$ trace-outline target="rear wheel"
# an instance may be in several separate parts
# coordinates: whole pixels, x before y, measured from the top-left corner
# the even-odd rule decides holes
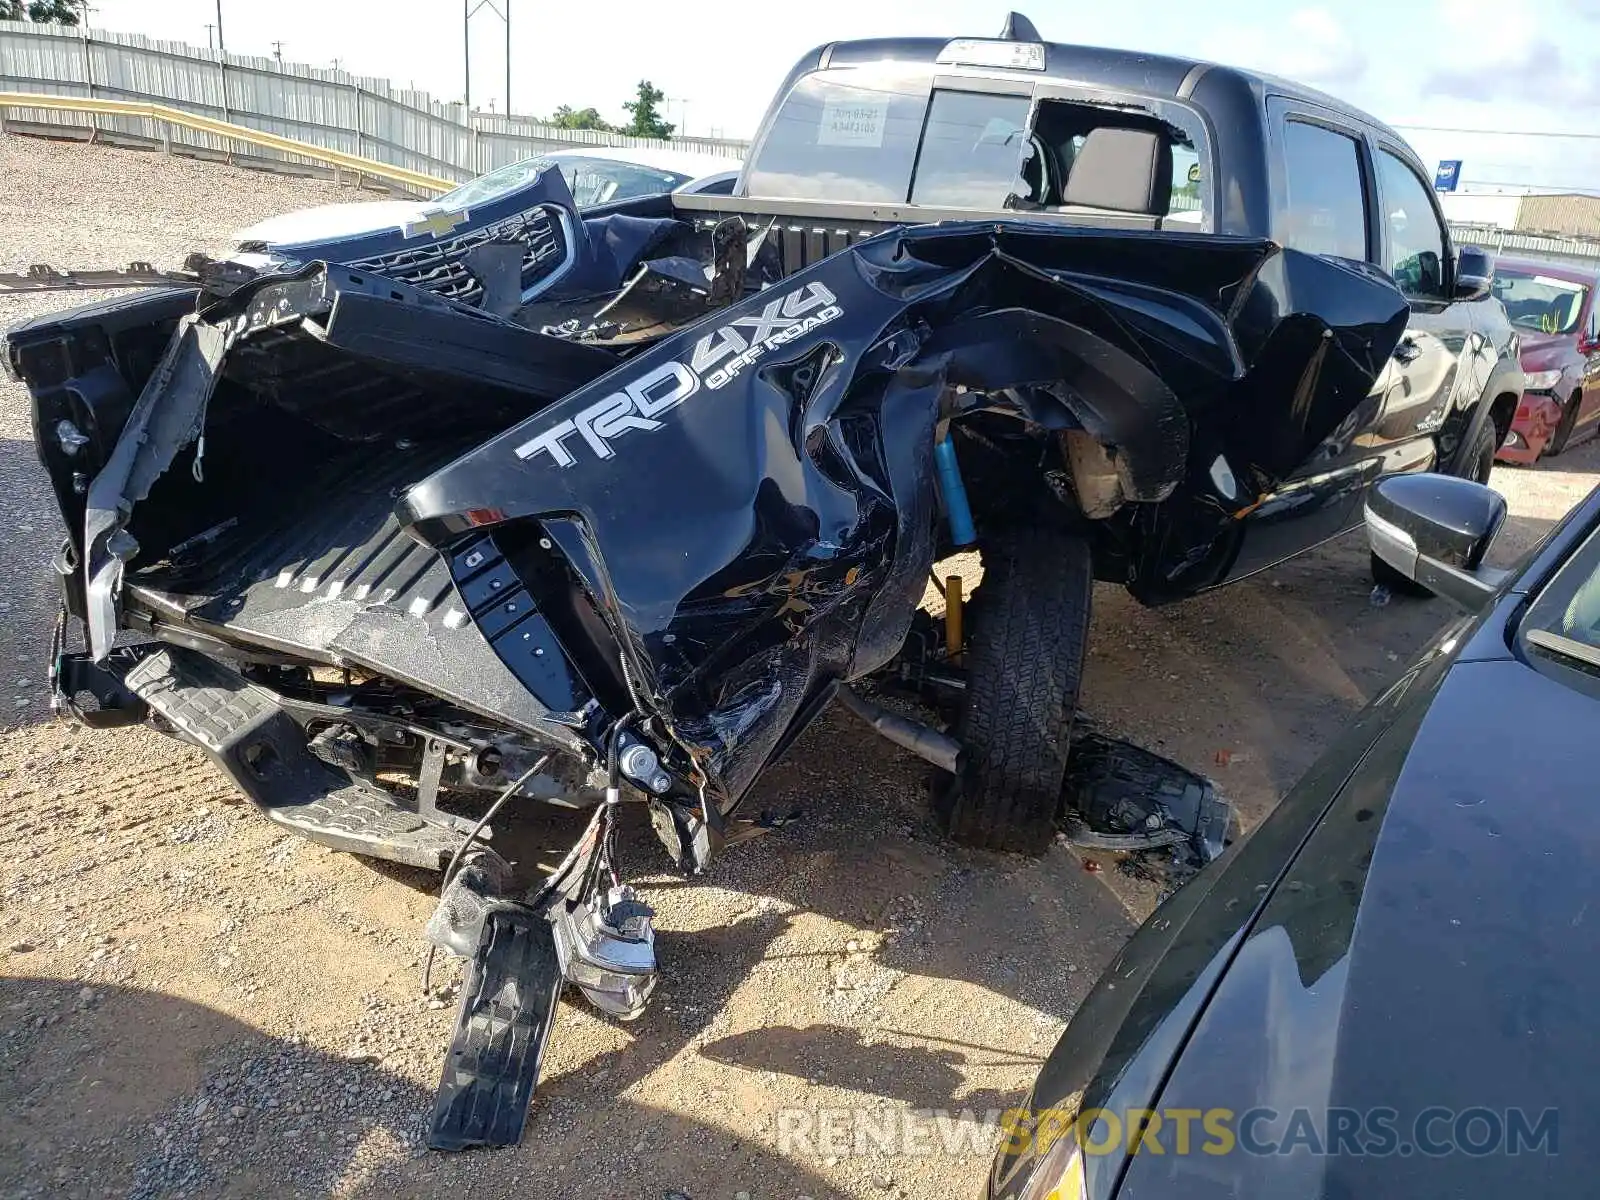
[[[1481,484],[1487,484],[1491,475],[1498,443],[1496,427],[1492,419],[1484,421],[1468,446],[1464,447],[1452,469],[1451,473]]]
[[[1574,429],[1581,404],[1581,393],[1571,397],[1563,408],[1556,430],[1540,456],[1554,457],[1563,452],[1567,447]]]
[[[1030,854],[1042,854],[1051,841],[1067,763],[1071,724],[1076,707],[1089,628],[1092,573],[1089,547],[1082,539],[1044,529],[1006,531],[984,548],[984,579],[973,601],[966,654],[967,688],[956,730],[966,752],[962,775],[941,797],[938,807],[949,835],[963,844]]]

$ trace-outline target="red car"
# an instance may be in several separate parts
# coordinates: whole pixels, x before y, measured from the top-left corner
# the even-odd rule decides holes
[[[1600,314],[1596,311],[1597,271],[1592,268],[1502,258],[1497,261],[1492,292],[1502,303],[1521,340],[1521,364],[1527,381],[1510,432],[1495,457],[1500,461],[1530,465],[1544,455],[1559,455],[1581,430],[1588,431],[1600,414]]]

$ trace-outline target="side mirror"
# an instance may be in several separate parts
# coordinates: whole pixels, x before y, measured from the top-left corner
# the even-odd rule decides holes
[[[1494,275],[1494,259],[1488,252],[1478,246],[1468,245],[1459,248],[1457,253],[1454,296],[1456,300],[1469,301],[1489,296]]]
[[[1508,511],[1503,497],[1486,486],[1457,477],[1430,473],[1397,476],[1381,481],[1368,495],[1364,517],[1373,554],[1407,578],[1470,611],[1480,608],[1493,595],[1508,573],[1481,564]]]

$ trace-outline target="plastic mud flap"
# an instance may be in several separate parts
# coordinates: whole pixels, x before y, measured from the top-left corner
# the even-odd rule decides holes
[[[550,921],[530,908],[508,905],[493,909],[484,920],[482,936],[469,970],[453,1036],[438,1091],[428,1139],[430,1149],[453,1151],[482,1146],[512,1146],[520,1140],[556,1010],[563,979]]]

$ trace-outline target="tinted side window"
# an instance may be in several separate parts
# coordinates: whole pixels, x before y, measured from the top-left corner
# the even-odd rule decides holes
[[[1277,236],[1283,245],[1303,251],[1361,260],[1367,259],[1367,217],[1358,144],[1354,138],[1317,125],[1291,120],[1285,124],[1286,191],[1277,213]]]
[[[927,75],[900,75],[879,70],[840,68],[813,73],[801,79],[787,96],[748,169],[746,191],[754,197],[902,203],[906,201],[930,86]]]
[[[1030,149],[1027,130],[1029,97],[944,90],[934,91],[911,195],[913,203],[936,207],[1001,209],[1009,196],[1028,192],[1020,174],[1024,156]]]
[[[1430,190],[1404,161],[1387,151],[1378,153],[1378,174],[1383,203],[1384,221],[1390,246],[1390,271],[1403,293],[1409,296],[1438,299],[1445,296],[1443,269],[1445,254],[1445,238],[1431,202]]]

